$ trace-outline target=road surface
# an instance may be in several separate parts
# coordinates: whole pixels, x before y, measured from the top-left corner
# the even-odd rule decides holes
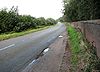
[[[58,23],[60,24],[58,24],[55,26],[48,29],[33,33],[23,36],[15,38],[9,39],[10,40],[5,40],[0,42],[0,72],[20,72],[28,66],[26,65],[29,65],[33,60],[37,58],[39,54],[53,42],[61,33],[65,31],[65,27],[64,24]]]
[[[69,72],[64,70],[64,68],[65,70],[67,66],[64,65],[65,69],[64,67],[63,71],[61,70],[63,59],[65,52],[66,45],[67,41],[67,36],[66,31],[62,33],[61,36],[59,36],[47,49],[46,48],[47,52],[43,52],[43,55],[41,56],[33,62],[28,65],[22,72]],[[48,49],[50,50],[47,50]]]

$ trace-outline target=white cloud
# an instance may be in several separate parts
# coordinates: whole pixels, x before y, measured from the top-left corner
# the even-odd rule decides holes
[[[25,14],[29,15],[29,14],[35,17],[45,17],[46,18],[51,17],[56,19],[62,16],[61,9],[63,8],[62,5],[62,0],[0,0],[0,8],[5,8],[3,7],[11,8],[13,6],[18,6],[19,12],[21,14]]]

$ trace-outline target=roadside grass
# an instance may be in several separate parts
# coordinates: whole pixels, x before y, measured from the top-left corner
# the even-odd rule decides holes
[[[25,31],[21,32],[13,32],[2,34],[0,36],[0,41],[8,39],[17,37],[25,35],[31,33],[43,30],[51,27],[54,26],[54,25],[50,26],[39,26],[38,28],[34,29],[29,29]]]
[[[67,24],[67,29],[69,37],[69,41],[71,52],[71,70],[70,68],[71,71],[69,72],[99,72],[100,70],[100,60],[97,55],[96,48],[87,41],[81,32],[78,31],[73,27],[69,24],[67,22],[66,26]]]
[[[67,26],[69,38],[71,47],[71,51],[72,55],[71,59],[71,63],[74,67],[73,68],[77,67],[78,61],[78,55],[81,49],[80,48],[80,33],[77,32],[72,26],[68,24]]]

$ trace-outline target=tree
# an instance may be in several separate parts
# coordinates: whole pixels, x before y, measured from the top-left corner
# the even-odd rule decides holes
[[[86,20],[96,19],[100,18],[100,0],[95,0],[97,1],[93,0],[63,0],[64,4],[64,16],[67,20],[68,21],[73,21]]]
[[[47,18],[46,20],[48,25],[52,25],[58,23],[53,19],[51,18]]]
[[[9,11],[6,9],[2,9],[0,12],[0,35],[1,33],[12,32],[19,32],[24,31],[28,29],[33,28],[35,29],[36,28],[45,26],[50,25],[52,25],[56,23],[56,21],[54,19],[50,18],[46,20],[45,19],[44,17],[36,18],[29,15],[19,15],[18,12],[18,7],[15,8],[14,5]]]

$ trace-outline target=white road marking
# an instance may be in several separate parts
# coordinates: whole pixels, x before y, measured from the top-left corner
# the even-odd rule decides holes
[[[10,47],[15,46],[15,44],[12,44],[8,46],[0,49],[0,51],[4,50]]]
[[[44,54],[49,51],[49,48],[48,48],[44,50],[43,53]]]
[[[64,37],[60,35],[59,38],[60,38]]]
[[[25,72],[23,71],[28,70],[28,68],[29,68],[38,60],[40,59],[35,59],[30,63],[29,63],[27,67],[21,72]],[[49,51],[49,48],[46,48],[43,52],[43,54]]]
[[[29,66],[33,64],[36,60],[33,60],[29,65]]]
[[[39,59],[35,59],[37,60],[34,60],[30,63],[28,65],[22,72],[28,72],[32,67],[32,65]]]

